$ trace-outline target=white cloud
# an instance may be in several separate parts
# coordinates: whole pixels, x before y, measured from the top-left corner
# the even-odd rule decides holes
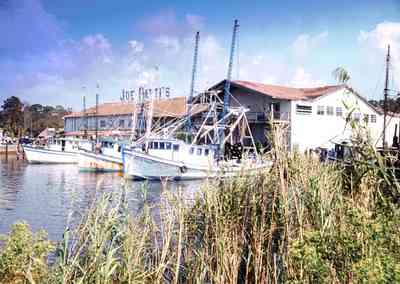
[[[295,71],[292,79],[290,83],[290,86],[295,87],[299,87],[303,88],[310,87],[315,87],[325,85],[325,82],[316,79],[312,77],[311,73],[307,73],[303,66],[298,66]]]
[[[138,27],[144,32],[148,34],[155,35],[155,36],[165,34],[175,34],[179,33],[182,28],[177,19],[176,14],[174,9],[167,9],[159,12],[149,17],[148,16],[144,17],[138,21]]]
[[[361,30],[358,39],[361,43],[370,45],[372,47],[382,49],[386,49],[388,44],[398,47],[400,42],[400,22],[384,22],[378,24],[373,30],[367,31]]]
[[[178,38],[174,36],[162,35],[156,38],[155,38],[154,42],[160,46],[162,48],[168,51],[177,52],[180,50],[180,43]]]
[[[320,46],[325,40],[328,36],[328,32],[324,30],[324,32],[314,35],[306,34],[306,33],[298,35],[294,42],[292,44],[292,49],[295,56],[299,58],[303,58],[310,54],[311,51],[316,48]]]
[[[148,70],[141,72],[137,78],[135,79],[135,83],[140,86],[151,86],[155,84],[157,80],[157,70],[155,69],[151,70]]]
[[[387,46],[390,45],[391,49],[391,64],[393,73],[393,77],[396,83],[396,88],[400,89],[400,22],[383,22],[376,25],[376,27],[370,31],[361,30],[358,37],[358,41],[363,51],[365,51],[366,60],[369,66],[368,67],[375,70],[383,64],[387,50]]]
[[[103,36],[105,35],[100,34],[91,35],[85,36],[77,46],[80,51],[81,52],[86,55],[91,54],[90,57],[100,60],[104,63],[111,63],[112,59],[111,58],[112,51],[112,47],[108,39]]]
[[[144,44],[142,42],[134,40],[130,40],[129,42],[128,40],[128,44],[130,52],[134,53],[132,54],[142,53],[144,49]]]
[[[118,100],[121,89],[144,87],[167,86],[171,87],[173,96],[187,95],[190,84],[194,46],[194,37],[191,33],[183,37],[163,35],[156,36],[145,45],[141,42],[136,40],[127,41],[128,49],[118,49],[112,46],[109,40],[103,34],[87,35],[79,41],[68,41],[58,49],[48,54],[46,62],[50,65],[39,75],[26,73],[19,81],[20,90],[19,94],[34,101],[52,103],[62,96],[65,103],[79,108],[83,94],[82,86],[86,86],[87,105],[94,104],[94,93],[99,92],[101,101],[113,101]],[[293,77],[292,65],[278,57],[264,52],[252,53],[240,52],[239,67],[235,59],[232,78],[272,84],[294,84],[298,86],[313,86],[322,82],[317,80],[303,69],[297,69]],[[228,45],[221,42],[216,36],[209,34],[202,34],[200,42],[198,67],[195,85],[195,91],[201,91],[225,78],[228,66],[229,50]],[[98,82],[101,86],[100,91],[95,87]]]
[[[12,74],[20,74],[11,88],[15,94],[36,102],[51,104],[59,103],[60,97],[65,104],[80,108],[81,99],[83,95],[82,86],[86,86],[87,105],[93,104],[96,91],[100,93],[101,102],[118,100],[121,89],[136,88],[141,86],[150,87],[167,86],[171,87],[173,96],[187,95],[190,85],[194,47],[194,36],[193,29],[204,27],[204,20],[201,16],[188,14],[179,22],[172,10],[168,10],[143,23],[144,27],[149,28],[149,38],[144,42],[137,39],[126,40],[125,48],[114,47],[104,34],[91,34],[77,40],[62,39],[56,46],[39,55],[33,55],[29,60],[25,59],[17,64],[10,64],[10,62],[0,62],[0,71]],[[295,84],[299,86],[309,86],[322,82],[304,70],[305,63],[289,62],[282,53],[274,54],[261,48],[250,53],[240,47],[239,66],[235,56],[232,78],[272,84]],[[202,91],[226,77],[229,54],[229,42],[223,42],[215,35],[201,32],[200,36],[199,59],[195,87],[195,91]],[[312,36],[304,34],[299,36],[293,45],[302,55],[319,46],[327,36],[327,32]],[[179,28],[181,22],[189,23],[190,29]],[[98,82],[101,90],[95,89]],[[17,70],[12,70],[15,66],[19,66]],[[302,66],[296,69],[292,66]]]
[[[0,33],[1,37],[0,44],[0,49],[3,54],[9,53],[15,55],[16,50],[21,55],[31,52],[39,52],[44,49],[57,45],[58,41],[63,35],[62,24],[51,14],[46,12],[40,0],[22,0],[18,1],[1,1],[0,10]]]
[[[89,48],[94,48],[99,49],[104,51],[108,51],[111,49],[111,45],[107,39],[101,34],[94,34],[96,35],[91,35],[85,36],[82,40],[83,45],[87,46]]]

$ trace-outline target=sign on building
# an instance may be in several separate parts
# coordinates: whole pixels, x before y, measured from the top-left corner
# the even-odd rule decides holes
[[[159,99],[168,98],[170,97],[170,91],[171,91],[170,87],[166,87],[148,88],[140,87],[136,90],[134,89],[128,90],[122,89],[121,95],[120,98],[121,101],[128,101],[143,102],[151,99],[152,98],[156,99],[155,100]]]

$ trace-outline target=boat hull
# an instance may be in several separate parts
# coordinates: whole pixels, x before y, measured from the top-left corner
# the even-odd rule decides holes
[[[220,167],[212,167],[196,166],[157,157],[149,155],[145,153],[137,151],[124,151],[124,174],[127,179],[137,179],[160,180],[166,179],[177,180],[188,180],[203,179],[213,177],[226,177],[244,174],[254,173],[269,166],[270,165],[265,164],[257,166],[249,167],[246,169],[240,166]]]
[[[123,165],[122,158],[114,157],[102,154],[85,151],[80,151],[78,155],[78,166],[80,171],[93,172],[123,172]]]
[[[75,164],[78,162],[77,157],[77,153],[71,152],[66,152],[53,150],[36,148],[28,146],[24,146],[24,151],[26,159],[29,163],[42,164]]]

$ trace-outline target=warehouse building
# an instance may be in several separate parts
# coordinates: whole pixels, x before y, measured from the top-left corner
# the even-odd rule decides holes
[[[132,133],[132,124],[135,107],[140,107],[132,102],[122,101],[120,102],[114,102],[99,104],[96,111],[95,106],[79,112],[74,112],[64,117],[64,127],[65,135],[78,137],[87,136],[93,136],[96,132],[96,122],[97,124],[97,132],[99,136],[116,136],[129,137]],[[153,123],[161,126],[173,121],[181,118],[187,114],[187,108],[186,97],[177,97],[175,98],[155,100],[153,106]],[[208,106],[198,104],[191,110],[195,114],[202,112]],[[145,112],[150,106],[150,101],[143,105]]]
[[[296,149],[303,151],[320,147],[329,149],[333,147],[333,143],[350,137],[352,133],[348,123],[350,118],[364,124],[369,131],[372,139],[375,144],[380,146],[382,142],[383,118],[382,112],[374,107],[364,98],[352,89],[345,85],[324,86],[312,88],[297,88],[265,84],[246,81],[231,81],[230,91],[232,95],[230,106],[235,107],[242,106],[248,109],[247,116],[254,139],[264,145],[268,145],[268,137],[271,125],[278,124],[286,129],[287,148],[291,150]],[[131,133],[133,112],[135,108],[135,104],[128,102],[113,102],[99,105],[97,113],[95,107],[90,108],[83,112],[76,112],[65,116],[65,135],[81,136],[85,133],[93,136],[98,123],[98,135],[103,136],[111,136],[115,135],[128,137]],[[154,101],[153,120],[162,125],[185,116],[187,112],[187,101],[185,96]],[[203,99],[197,99],[193,106],[194,122],[199,124],[205,116],[208,106]],[[391,142],[398,118],[389,115],[385,140]],[[208,91],[198,96],[206,96],[211,92],[218,93],[222,101],[225,79],[211,87]]]
[[[373,106],[364,98],[352,89],[345,85],[324,86],[312,88],[296,88],[258,83],[246,81],[231,81],[230,91],[233,97],[230,102],[231,106],[241,105],[249,109],[248,117],[252,127],[252,131],[257,140],[263,143],[267,142],[269,121],[272,117],[273,123],[280,123],[287,131],[287,145],[290,150],[297,149],[302,151],[320,147],[329,149],[333,147],[333,143],[349,138],[352,134],[351,128],[349,124],[349,118],[364,124],[369,131],[373,143],[377,146],[382,146],[383,118],[383,112]],[[395,129],[395,125],[400,119],[393,115],[388,117],[387,122],[386,141],[391,143]],[[220,91],[222,96],[225,80],[215,85],[211,89]]]

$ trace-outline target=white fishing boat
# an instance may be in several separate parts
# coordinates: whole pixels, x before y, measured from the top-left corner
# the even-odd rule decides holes
[[[84,149],[91,149],[92,141],[70,138],[58,138],[56,139],[51,139],[44,145],[24,145],[23,147],[26,159],[30,163],[41,163],[64,164],[74,164],[78,162],[78,148],[80,147]]]
[[[252,159],[239,160],[241,159],[222,160],[218,159],[218,153],[219,149],[214,145],[197,145],[189,144],[177,139],[161,139],[154,138],[146,140],[147,147],[145,151],[124,149],[123,153],[125,178],[134,179],[163,180],[161,179],[184,180],[203,179],[209,177],[225,177],[240,174],[249,174],[258,170],[265,168],[268,164],[258,159],[254,155]]]
[[[124,144],[120,142],[109,140],[101,141],[93,149],[90,150],[82,148],[79,149],[78,158],[78,166],[80,171],[99,172],[122,172],[123,168],[122,153],[122,148]]]
[[[211,125],[207,123],[213,121],[212,116],[220,105],[216,100],[211,104],[205,119],[190,143],[173,137],[178,125],[184,124],[180,122],[170,131],[165,131],[161,134],[147,134],[142,141],[142,147],[133,149],[123,149],[123,160],[125,177],[131,179],[141,179],[158,180],[165,179],[180,180],[201,179],[209,177],[224,177],[242,174],[250,174],[269,167],[272,162],[264,160],[257,152],[256,148],[246,116],[247,109],[241,107],[237,108],[230,108],[225,116]]]
[[[133,149],[123,149],[124,175],[129,179],[148,179],[152,180],[169,179],[177,180],[194,179],[201,179],[209,177],[223,177],[241,174],[250,174],[269,167],[272,163],[264,160],[257,152],[255,144],[246,115],[247,109],[241,106],[231,107],[229,103],[230,95],[230,80],[233,62],[233,54],[238,23],[235,21],[232,40],[232,45],[224,96],[222,101],[218,92],[207,92],[208,113],[204,117],[201,124],[194,127],[192,123],[192,105],[199,96],[193,99],[199,37],[196,33],[191,89],[187,104],[187,116],[171,130],[165,128],[161,135],[151,131],[151,122],[152,110],[148,111],[147,129],[141,150]],[[184,124],[185,128],[184,132],[186,137],[185,141],[176,138],[176,131]]]

